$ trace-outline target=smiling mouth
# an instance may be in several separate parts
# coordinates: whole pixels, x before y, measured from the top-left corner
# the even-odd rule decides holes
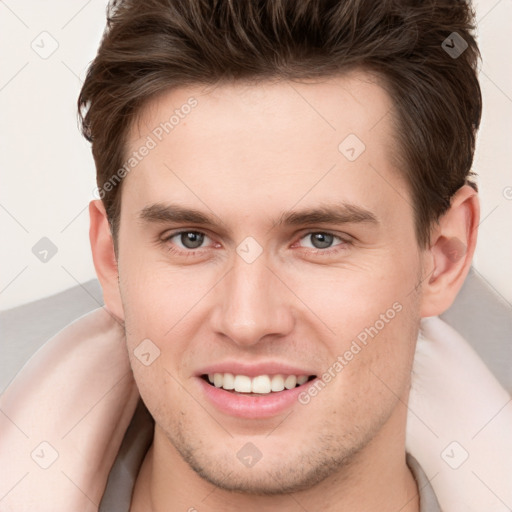
[[[303,385],[317,377],[314,375],[285,375],[281,374],[271,375],[262,375],[251,377],[244,375],[237,375],[229,373],[215,373],[200,376],[202,379],[212,386],[237,394],[250,395],[267,395],[293,389]]]

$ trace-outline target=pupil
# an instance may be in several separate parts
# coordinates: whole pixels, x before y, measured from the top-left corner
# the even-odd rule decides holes
[[[188,232],[186,233],[182,233],[181,237],[181,241],[185,247],[192,249],[199,248],[202,243],[204,238],[203,234],[195,232]]]
[[[329,247],[332,243],[333,239],[333,235],[332,235],[325,233],[316,233],[314,234],[313,235],[313,245],[317,248],[324,248]]]

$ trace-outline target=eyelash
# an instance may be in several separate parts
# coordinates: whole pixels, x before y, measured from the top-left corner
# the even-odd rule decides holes
[[[347,239],[328,231],[315,230],[304,233],[300,236],[299,241],[310,235],[319,233],[333,236],[333,237],[338,239],[342,242],[332,248],[322,249],[314,249],[301,247],[301,249],[305,249],[314,254],[329,255],[346,250],[346,246],[351,245],[351,241]],[[167,248],[168,252],[172,254],[176,254],[180,256],[189,257],[195,256],[197,253],[202,251],[202,249],[188,250],[177,250],[174,246],[169,244]],[[168,244],[172,238],[173,238],[184,233],[195,233],[204,235],[209,238],[210,238],[206,233],[196,230],[183,230],[171,233],[163,238],[162,241],[164,244]]]

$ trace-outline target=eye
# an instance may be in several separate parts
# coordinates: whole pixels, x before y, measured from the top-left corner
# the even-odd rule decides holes
[[[194,250],[200,248],[204,241],[210,238],[202,232],[194,231],[182,231],[180,232],[170,234],[164,238],[164,242],[170,242],[170,243],[178,246],[179,248],[187,250]]]
[[[190,256],[195,254],[196,250],[206,247],[205,242],[210,241],[210,246],[212,241],[209,236],[202,232],[191,230],[184,230],[166,235],[162,240],[167,246],[169,251],[178,254],[188,255]],[[328,254],[345,249],[351,242],[342,238],[332,233],[320,231],[316,231],[307,233],[301,237],[298,243],[300,247],[313,249],[316,253]],[[305,240],[306,244],[302,245]],[[338,243],[334,243],[337,239]]]
[[[344,246],[348,244],[348,242],[340,237],[331,233],[318,231],[308,233],[299,240],[310,240],[310,245],[300,245],[303,247],[307,247],[315,249],[320,250],[320,252],[331,252],[329,251],[322,251],[325,249],[331,249],[333,246],[333,242],[337,239],[340,243],[335,244],[334,247],[338,246]]]

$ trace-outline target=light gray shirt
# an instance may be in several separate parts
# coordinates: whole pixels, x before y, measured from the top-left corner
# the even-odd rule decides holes
[[[98,512],[129,512],[136,478],[145,456],[152,442],[154,429],[154,421],[141,400],[138,405],[127,430],[115,461],[109,475],[106,488]],[[420,512],[441,512],[440,506],[430,483],[420,465],[412,455],[406,453],[406,461],[417,483],[420,501]]]

